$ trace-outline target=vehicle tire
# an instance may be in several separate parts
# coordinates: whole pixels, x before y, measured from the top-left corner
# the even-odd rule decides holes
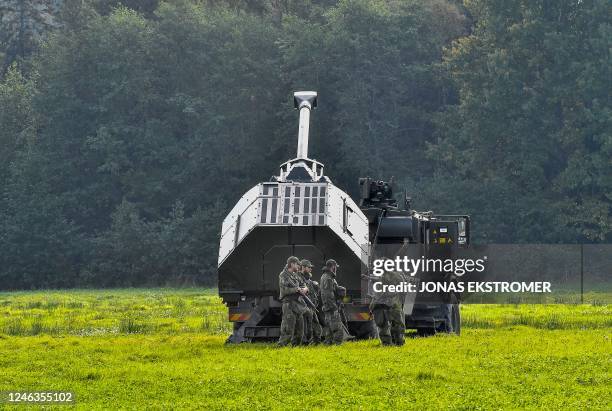
[[[358,339],[375,339],[379,337],[377,331],[376,326],[373,321],[367,321],[365,322],[349,322],[349,329],[350,333]]]
[[[427,337],[432,336],[436,334],[436,329],[433,327],[429,327],[425,328],[421,327],[419,328],[417,328],[417,335],[420,337]]]

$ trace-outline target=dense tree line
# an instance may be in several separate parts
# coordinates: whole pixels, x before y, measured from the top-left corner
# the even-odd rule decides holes
[[[25,51],[6,57],[0,92],[0,288],[190,284],[213,284],[221,220],[246,189],[276,173],[279,164],[295,155],[298,116],[291,108],[291,91],[315,88],[321,96],[311,129],[311,156],[323,162],[334,183],[355,194],[359,175],[395,179],[398,188],[412,194],[416,208],[473,215],[475,241],[502,242],[607,242],[612,236],[610,213],[612,194],[611,23],[607,1],[452,1],[442,0],[374,1],[356,0],[156,1],[64,0],[50,29]]]

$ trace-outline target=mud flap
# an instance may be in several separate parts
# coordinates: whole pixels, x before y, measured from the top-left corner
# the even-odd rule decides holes
[[[230,335],[226,341],[226,344],[236,344],[246,342],[250,342],[250,337],[247,336],[245,332],[247,328],[257,326],[262,319],[266,316],[269,310],[268,303],[268,299],[261,299],[258,304],[251,313],[250,318],[242,323],[240,327],[239,327],[233,331],[232,335]]]

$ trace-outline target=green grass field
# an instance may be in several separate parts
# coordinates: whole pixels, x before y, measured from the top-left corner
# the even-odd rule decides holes
[[[224,346],[230,327],[225,309],[213,290],[191,289],[135,289],[131,290],[88,290],[0,293],[0,391],[73,391],[76,397],[76,407],[82,409],[134,408],[267,409],[537,409],[612,409],[612,314],[608,305],[466,305],[462,307],[464,331],[460,337],[443,335],[427,338],[408,338],[406,346],[399,348],[381,347],[377,341],[354,342],[338,347],[277,348],[264,344]],[[19,405],[14,409],[28,409],[26,405]]]

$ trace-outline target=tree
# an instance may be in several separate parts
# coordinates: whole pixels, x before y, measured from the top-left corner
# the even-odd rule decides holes
[[[49,0],[40,1],[26,0],[6,0],[0,6],[0,51],[3,55],[2,72],[4,74],[12,63],[28,57],[34,50],[47,32],[58,26],[56,18],[60,3]]]
[[[288,37],[281,40],[287,89],[315,89],[319,91],[321,103],[326,108],[317,113],[317,124],[313,129],[312,150],[328,167],[328,172],[342,186],[356,193],[358,177],[368,175],[378,178],[395,177],[403,182],[416,181],[432,171],[424,157],[425,143],[432,139],[433,130],[432,115],[442,108],[447,93],[448,81],[438,68],[443,46],[465,31],[465,20],[454,5],[440,1],[418,2],[374,2],[345,0],[326,12],[324,23],[307,25],[299,21],[287,22]],[[284,121],[291,128],[278,137],[288,141],[287,133],[294,133],[295,120],[287,114]]]
[[[612,186],[611,140],[612,136],[609,84],[612,74],[609,63],[610,30],[606,1],[575,2],[525,1],[508,2],[472,1],[468,6],[476,21],[473,34],[457,41],[447,55],[447,66],[456,84],[460,97],[459,104],[449,108],[440,121],[441,143],[431,147],[430,157],[437,160],[440,173],[453,181],[448,185],[463,189],[454,193],[453,200],[472,211],[483,222],[482,230],[492,241],[603,241],[611,239],[610,213]],[[471,185],[467,191],[478,194],[466,197],[465,181]]]
[[[31,102],[35,92],[35,79],[26,80],[14,64],[9,69],[5,77],[0,83],[0,187],[6,184],[11,163],[15,161],[17,152],[34,141],[36,134],[36,121]]]

